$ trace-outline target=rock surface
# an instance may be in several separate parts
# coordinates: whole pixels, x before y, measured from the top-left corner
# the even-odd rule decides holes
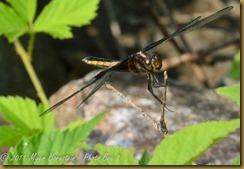
[[[76,108],[80,101],[85,98],[91,88],[90,88],[79,94],[57,109],[55,114],[58,126],[63,127],[72,122],[80,118],[86,119],[90,119],[102,111],[108,110],[109,112],[96,127],[94,132],[90,136],[89,143],[94,144],[99,142],[106,145],[121,146],[128,148],[134,147],[135,151],[135,155],[138,159],[145,148],[151,155],[155,147],[164,138],[148,122],[141,114],[123,99],[112,91],[103,86],[100,90],[95,93],[90,99],[77,109]],[[167,107],[172,111],[166,110],[165,119],[169,133],[169,135],[187,126],[209,121],[230,120],[240,117],[240,107],[230,100],[219,96],[213,90],[207,89],[201,89],[178,84],[173,81],[169,81],[169,86],[167,89]],[[128,97],[131,101],[142,109],[156,120],[160,119],[161,105],[151,95],[147,90],[147,85],[146,78],[142,75],[133,75],[126,73],[115,73],[110,83],[118,90]],[[198,159],[196,163],[201,165],[206,164],[228,165],[236,157],[240,154],[240,131],[237,131],[225,138],[208,150],[203,156]],[[92,72],[82,79],[70,82],[62,88],[54,95],[51,98],[51,105],[66,97],[80,88],[84,82],[88,80],[94,76],[96,72]],[[160,98],[164,88],[160,88],[154,91]]]

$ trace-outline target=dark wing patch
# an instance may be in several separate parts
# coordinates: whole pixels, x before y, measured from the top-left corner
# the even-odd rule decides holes
[[[234,7],[230,6],[229,6],[209,16],[202,19],[201,18],[200,16],[196,18],[185,26],[179,29],[173,33],[151,44],[142,49],[142,52],[145,52],[150,50],[154,48],[162,43],[170,40],[175,37],[183,34],[194,30],[216,19],[228,12]]]
[[[132,55],[130,56],[117,65],[111,68],[104,70],[100,72],[90,80],[80,89],[64,99],[54,105],[39,115],[41,116],[45,115],[52,111],[61,105],[74,96],[89,86],[95,83],[97,83],[96,84],[93,89],[87,96],[77,107],[79,106],[86,101],[90,97],[99,89],[103,86],[106,81],[111,77],[112,73],[118,70],[130,61],[133,56]]]

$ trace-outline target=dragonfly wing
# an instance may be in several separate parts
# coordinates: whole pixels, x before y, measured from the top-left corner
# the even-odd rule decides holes
[[[111,73],[114,71],[109,71],[111,72],[107,72],[102,78],[97,81],[93,89],[92,90],[86,97],[82,102],[80,102],[76,108],[77,108],[92,96],[96,91],[100,89],[109,78],[111,75]]]
[[[130,56],[126,59],[122,61],[117,65],[111,68],[105,70],[107,71],[106,74],[102,75],[104,76],[98,80],[95,85],[93,89],[86,97],[82,102],[80,102],[78,106],[77,107],[77,108],[87,100],[99,89],[100,89],[111,76],[112,73],[116,71],[117,71],[131,60],[132,56],[132,55]]]
[[[41,116],[45,115],[52,111],[61,105],[74,96],[86,88],[93,84],[98,80],[104,76],[106,74],[107,70],[105,70],[100,72],[90,80],[80,89],[67,97],[54,105],[45,111],[41,114],[39,115]]]
[[[230,6],[229,6],[209,16],[202,19],[201,18],[200,16],[196,18],[185,26],[179,29],[173,33],[151,44],[142,49],[142,52],[144,52],[148,51],[162,43],[170,40],[175,37],[183,34],[194,30],[214,20],[228,12],[234,7]]]
[[[133,55],[131,55],[123,61],[114,67],[104,70],[100,72],[90,80],[80,89],[64,99],[54,105],[45,111],[41,114],[39,115],[41,116],[45,115],[52,111],[61,105],[74,96],[86,88],[95,83],[96,83],[95,87],[93,89],[84,100],[78,105],[80,105],[96,92],[105,82],[105,81],[109,79],[109,78],[113,72],[118,70],[123,66],[129,62],[130,59],[131,61],[132,56]]]

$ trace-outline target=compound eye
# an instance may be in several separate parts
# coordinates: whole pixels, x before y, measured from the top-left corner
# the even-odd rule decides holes
[[[158,62],[156,61],[153,62],[153,66],[156,70],[157,69],[160,67]]]
[[[152,64],[154,68],[158,70],[161,69],[162,65],[161,59],[160,59],[156,56],[154,56],[152,60]]]

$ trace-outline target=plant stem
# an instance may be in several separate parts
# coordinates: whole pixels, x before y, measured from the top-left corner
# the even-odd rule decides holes
[[[32,60],[32,55],[34,46],[35,34],[36,33],[32,32],[29,34],[30,38],[28,44],[28,49],[27,50],[30,61]]]
[[[23,62],[24,65],[34,86],[34,87],[37,92],[37,94],[42,102],[47,105],[48,105],[48,101],[44,91],[39,80],[31,63],[31,57],[26,51],[18,40],[17,40],[13,43],[16,49],[16,51],[20,57]]]

